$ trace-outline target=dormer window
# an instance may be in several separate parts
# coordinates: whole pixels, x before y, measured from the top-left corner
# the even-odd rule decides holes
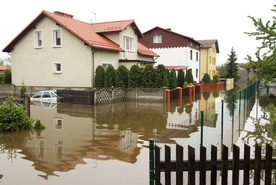
[[[134,38],[126,36],[124,36],[123,39],[123,49],[127,51],[134,51]]]
[[[154,36],[153,37],[153,43],[162,43],[162,35],[156,35]]]
[[[54,29],[53,32],[53,47],[60,47],[61,45],[61,40],[62,42],[61,37],[61,30],[59,29]]]
[[[35,31],[35,45],[34,43],[35,46],[33,47],[38,48],[42,48],[43,47],[42,43],[43,45],[42,36],[42,31]]]

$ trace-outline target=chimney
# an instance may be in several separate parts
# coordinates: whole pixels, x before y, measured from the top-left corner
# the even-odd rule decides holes
[[[58,11],[53,12],[57,15],[64,16],[64,17],[73,18],[73,15],[72,15]]]
[[[171,28],[166,28],[166,30],[171,31]]]

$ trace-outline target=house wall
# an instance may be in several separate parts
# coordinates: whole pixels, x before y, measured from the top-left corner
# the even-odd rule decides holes
[[[26,86],[63,86],[82,87],[91,86],[92,62],[92,56],[90,47],[85,45],[80,40],[64,29],[60,27],[54,22],[48,18],[44,18],[37,24],[35,28],[27,33],[16,45],[12,53],[12,83],[16,85],[21,85],[23,81]],[[60,28],[62,36],[62,46],[58,48],[52,47],[53,38],[52,33],[54,28]],[[43,47],[38,49],[34,48],[34,31],[41,30],[43,35]],[[53,73],[55,61],[62,64],[62,74],[57,74]]]
[[[197,62],[196,59],[196,52],[198,52],[198,57],[199,55],[199,51],[188,47],[177,47],[173,48],[157,48],[153,49],[153,48],[150,49],[159,55],[160,55],[160,57],[156,59],[156,63],[153,65],[157,66],[160,64],[162,64],[166,66],[188,66],[188,70],[191,67],[194,80],[194,81],[199,82],[199,58]],[[190,60],[190,50],[194,51],[193,52],[193,58],[194,59]],[[196,74],[196,69],[198,69],[198,74]]]
[[[213,48],[202,48],[200,51],[200,80],[202,80],[204,74],[207,73],[210,75],[211,79],[216,73],[216,48],[214,44],[212,47]]]

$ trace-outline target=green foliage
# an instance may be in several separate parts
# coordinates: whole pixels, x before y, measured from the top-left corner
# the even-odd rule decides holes
[[[184,69],[180,69],[179,71],[178,69],[177,81],[177,85],[178,87],[182,87],[184,83],[185,75],[184,71],[182,70]]]
[[[104,68],[100,65],[96,68],[95,75],[95,87],[104,87],[105,79],[105,72]]]
[[[104,86],[107,87],[111,87],[113,86],[114,88],[115,84],[115,80],[116,72],[113,66],[111,65],[109,65],[106,70],[105,75],[105,79]]]
[[[188,82],[184,82],[183,87],[184,88],[185,88],[189,85]]]
[[[142,85],[142,71],[138,65],[135,65],[131,66],[129,74],[128,83],[128,87],[130,88],[141,87]]]
[[[27,116],[26,112],[23,106],[21,105],[16,104],[14,100],[10,99],[5,103],[7,104],[0,105],[0,132],[7,132],[20,131],[30,129],[32,129],[32,125],[34,122],[34,120]]]
[[[159,64],[157,67],[156,72],[156,88],[168,87],[168,78],[166,69],[164,65],[163,64]]]
[[[2,84],[11,84],[12,81],[11,70],[6,70],[3,72],[4,73],[0,75],[1,83]]]
[[[121,65],[120,65],[116,71],[115,83],[115,87],[126,87],[126,88],[128,87],[128,83],[129,71],[126,67],[127,66]]]
[[[235,52],[232,46],[229,56],[228,61],[228,62],[226,66],[227,74],[226,73],[226,78],[234,78],[234,82],[237,82],[240,78],[240,76],[238,74],[239,67],[237,63],[236,64],[237,58],[236,50]]]
[[[256,40],[261,41],[261,46],[257,47],[257,50],[255,54],[257,60],[253,60],[252,56],[247,56],[247,60],[249,61],[250,65],[255,67],[257,68],[257,72],[255,74],[254,79],[263,79],[266,85],[268,81],[272,81],[276,79],[276,41],[275,43],[276,37],[276,16],[273,16],[272,19],[264,23],[261,18],[257,18],[257,19],[251,16],[247,16],[253,21],[256,31],[254,32],[246,32],[244,33],[254,37],[255,37]],[[270,11],[276,12],[276,5],[272,5],[275,7]]]
[[[205,73],[202,79],[202,83],[211,83],[211,79],[209,74],[207,73]]]
[[[185,81],[189,83],[187,84],[194,83],[193,74],[192,73],[192,69],[188,69],[186,73]]]
[[[216,73],[213,77],[212,83],[219,83],[220,81],[220,76],[217,74]]]
[[[21,83],[20,94],[20,98],[24,98],[25,97],[26,89],[26,84],[25,86],[24,82]]]
[[[42,124],[40,120],[36,120],[35,122],[34,129],[37,130],[43,130],[47,127],[46,126]]]
[[[152,65],[146,65],[143,72],[142,83],[142,87],[147,88],[155,88],[156,86],[155,82],[156,76],[155,77],[156,72]]]
[[[227,69],[225,64],[223,64],[219,66],[216,66],[217,73],[222,77],[225,77],[227,74]]]
[[[171,90],[176,88],[177,87],[176,74],[175,70],[173,69],[172,69],[169,74],[169,89],[171,89]]]

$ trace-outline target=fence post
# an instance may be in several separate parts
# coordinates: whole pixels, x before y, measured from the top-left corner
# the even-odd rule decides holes
[[[200,120],[201,124],[201,137],[200,144],[202,147],[203,143],[203,132],[204,118],[204,111],[201,111],[201,117],[200,115],[201,122]]]
[[[154,140],[155,139],[151,138],[149,140],[149,173],[150,173],[149,175],[150,179],[149,183],[150,185],[154,185]]]

